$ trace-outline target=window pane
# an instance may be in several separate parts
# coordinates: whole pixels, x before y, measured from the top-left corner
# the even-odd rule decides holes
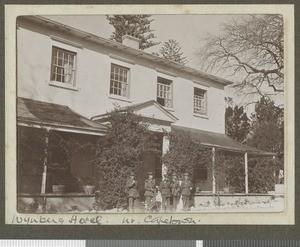
[[[53,47],[52,50],[51,74],[51,80],[58,82],[67,83],[74,86],[75,66],[75,55],[77,54],[66,50]]]
[[[111,76],[110,78],[111,82],[110,87],[113,87],[113,90],[110,90],[111,95],[112,94],[119,95],[124,97],[128,97],[128,91],[129,89],[127,80],[128,78],[128,76],[127,75],[129,70],[130,69],[115,65],[112,65],[111,68]]]
[[[171,81],[158,77],[157,84],[157,102],[162,105],[171,108],[172,106],[172,102],[171,85],[172,81]]]
[[[201,114],[206,114],[206,99],[205,94],[206,96],[206,91],[198,88],[194,88],[194,113]]]

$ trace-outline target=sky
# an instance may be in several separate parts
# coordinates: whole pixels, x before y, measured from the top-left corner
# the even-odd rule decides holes
[[[177,15],[152,15],[151,29],[152,29],[157,38],[152,41],[161,42],[161,44],[151,47],[143,51],[151,53],[156,52],[160,49],[163,43],[170,39],[174,39],[179,42],[180,45],[184,54],[188,59],[188,66],[197,68],[197,62],[193,54],[200,47],[199,42],[200,38],[205,36],[208,32],[213,33],[220,31],[220,23],[232,20],[235,15],[180,15],[180,19]],[[91,33],[108,39],[113,31],[113,26],[109,24],[105,16],[103,15],[79,16],[81,15],[73,16],[55,16],[44,16],[48,18],[65,24]]]
[[[174,39],[180,44],[183,54],[187,59],[188,63],[186,65],[199,70],[197,58],[194,54],[196,50],[200,48],[201,46],[200,40],[208,34],[218,34],[222,29],[222,23],[231,21],[239,17],[239,15],[179,15],[152,15],[151,29],[157,38],[152,40],[161,43],[146,49],[144,51],[149,53],[158,52],[162,45],[169,39]],[[53,20],[102,37],[109,39],[114,29],[112,25],[110,25],[105,15],[75,15],[70,16],[66,15],[62,16],[56,15],[51,15],[46,17]],[[227,97],[232,97],[234,101],[237,105],[242,105],[246,103],[243,97],[236,95],[235,90],[232,88],[227,86],[225,92]],[[249,115],[254,111],[254,103],[247,106],[246,110]],[[229,80],[233,80],[233,78],[226,74],[222,74],[221,77]],[[280,97],[279,102],[284,101]]]

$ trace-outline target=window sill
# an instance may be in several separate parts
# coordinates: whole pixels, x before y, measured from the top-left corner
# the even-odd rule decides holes
[[[196,117],[205,119],[209,119],[210,118],[206,115],[198,114],[194,113],[193,116]]]
[[[75,87],[71,85],[59,82],[51,81],[48,83],[51,87],[52,86],[62,88],[74,91],[79,91],[79,88]]]
[[[130,103],[131,103],[133,102],[129,99],[128,98],[116,95],[109,94],[111,95],[107,96],[111,99],[122,101]]]

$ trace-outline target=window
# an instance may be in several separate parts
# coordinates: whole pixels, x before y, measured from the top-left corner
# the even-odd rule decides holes
[[[171,84],[172,86],[172,81],[158,77],[157,82],[157,102],[161,105],[170,108],[172,108],[172,91]]]
[[[194,88],[194,113],[197,114],[206,115],[207,111],[206,102],[206,97],[207,91],[198,88]]]
[[[66,84],[73,86],[75,86],[75,63],[76,53],[66,50],[55,47],[53,47],[52,50],[51,74],[51,81],[53,81]]]
[[[112,64],[111,67],[110,86],[110,94],[118,95],[124,97],[129,98],[129,78],[128,80],[129,74],[129,69],[125,67],[117,66],[119,65]]]

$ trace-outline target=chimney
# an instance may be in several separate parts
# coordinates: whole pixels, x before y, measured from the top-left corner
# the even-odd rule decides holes
[[[139,49],[139,41],[141,41],[137,38],[129,35],[124,35],[122,38],[122,44],[135,49]]]

